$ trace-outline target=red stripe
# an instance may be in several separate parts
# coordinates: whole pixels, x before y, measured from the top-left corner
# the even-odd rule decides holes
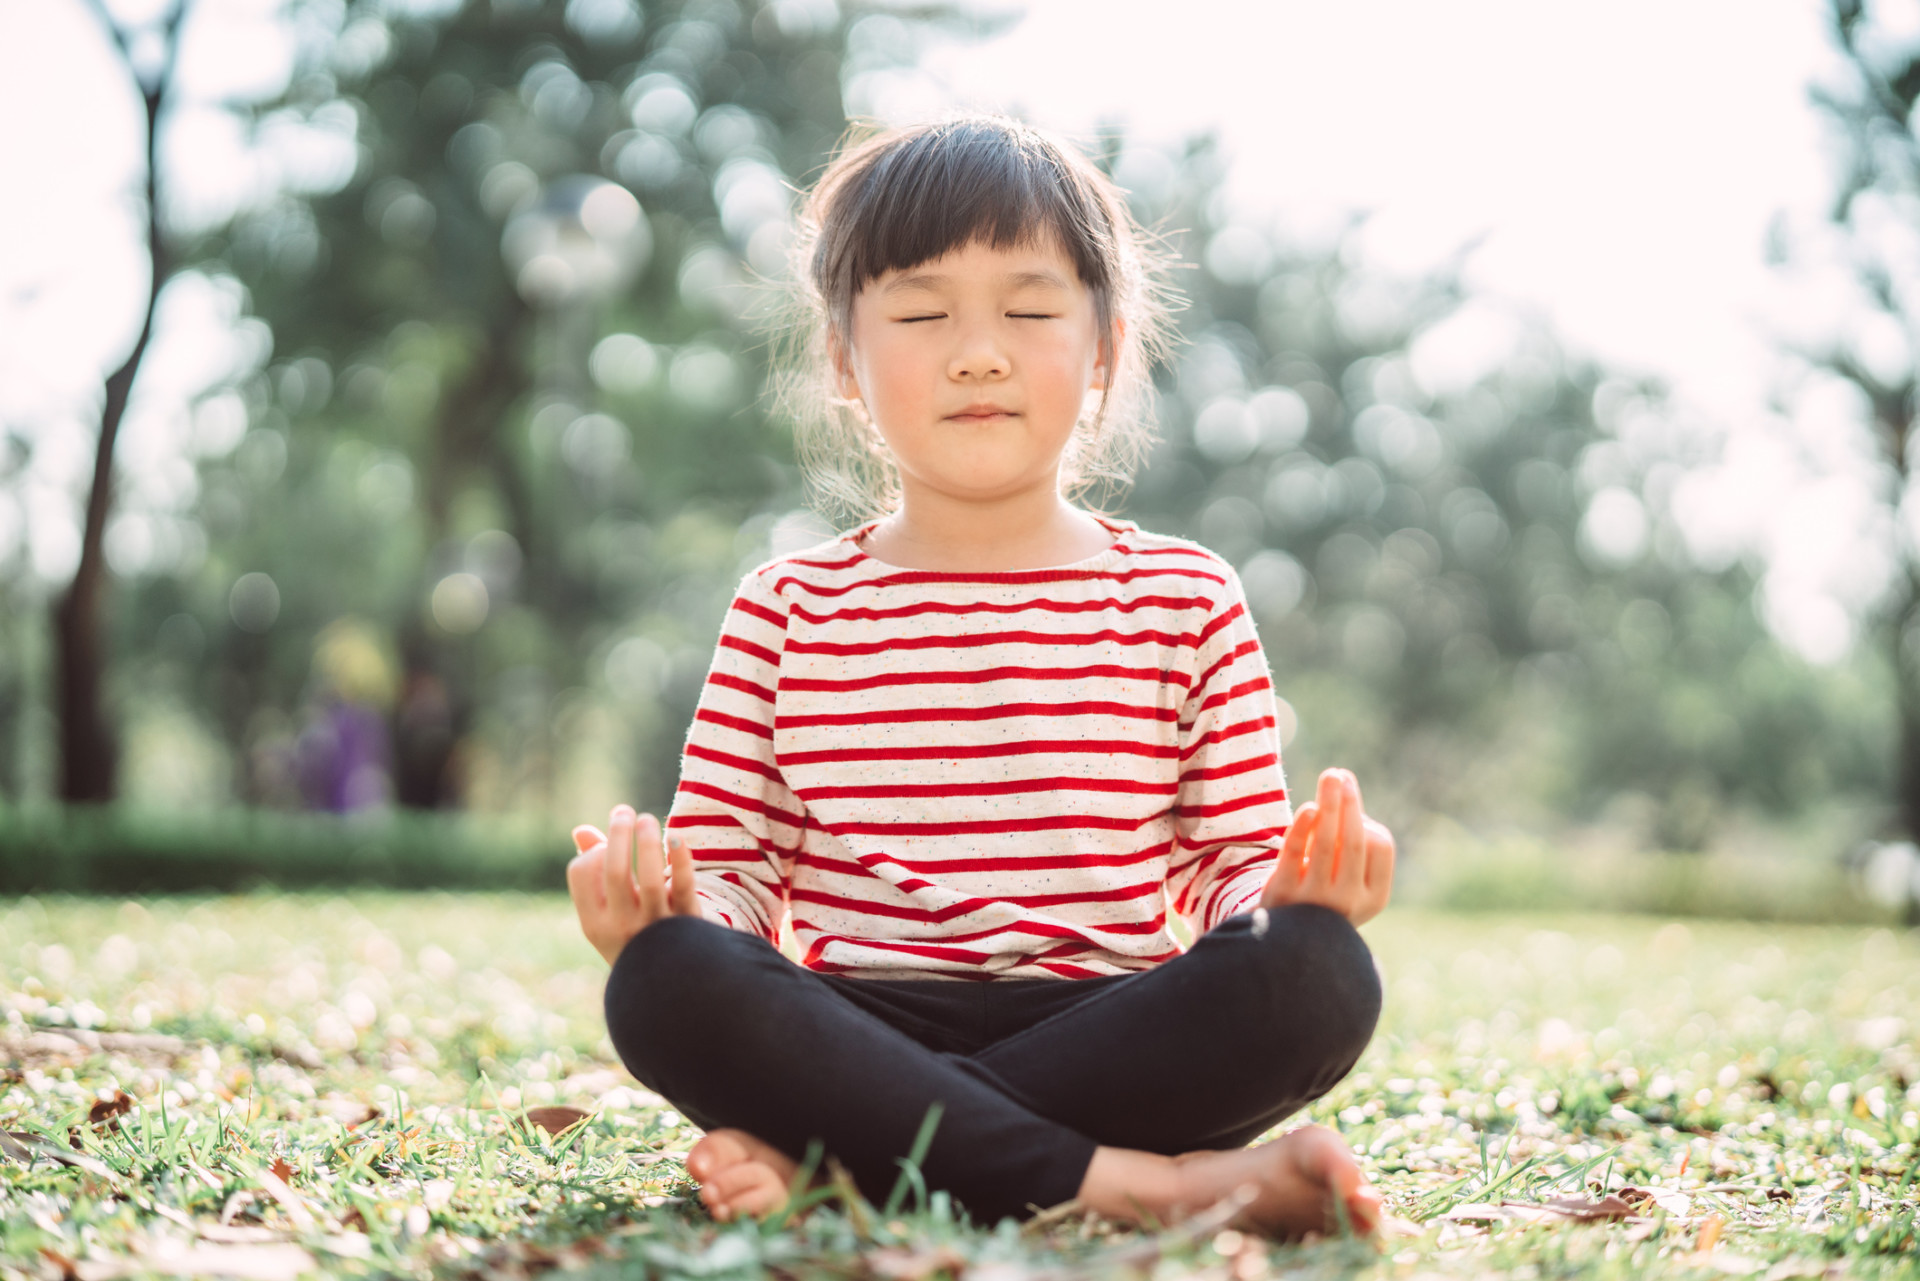
[[[744,692],[772,704],[775,700],[774,692],[750,681],[722,672],[714,672],[709,675],[707,683]]]
[[[920,571],[901,572],[833,587],[810,583],[796,576],[785,576],[775,582],[773,590],[782,594],[790,584],[815,597],[839,597],[860,589],[938,584],[959,585],[1021,585],[1081,581],[1130,582],[1142,578],[1170,577],[1202,580],[1224,587],[1226,580],[1222,575],[1181,568],[1142,569],[1121,571],[1022,571],[984,575],[948,574]]]
[[[1177,784],[1122,779],[1051,777],[968,784],[903,784],[804,788],[795,793],[806,803],[837,799],[947,798],[969,796],[1011,795],[1035,792],[1066,791],[1160,795],[1176,795]]]
[[[784,630],[787,622],[786,616],[778,613],[742,596],[734,599],[731,608],[762,620]]]
[[[770,740],[773,738],[773,730],[769,726],[753,721],[731,716],[702,706],[696,713],[695,720],[707,722]]]
[[[1126,902],[1161,893],[1162,887],[1158,882],[1148,882],[1141,885],[1111,890],[1065,894],[963,898],[942,908],[928,908],[909,903],[892,903],[835,894],[822,890],[797,886],[789,889],[788,898],[795,903],[806,902],[851,912],[861,916],[873,916],[938,924],[998,907],[1035,909],[1094,903]]]
[[[849,568],[869,559],[868,554],[861,550],[857,550],[846,559],[839,561],[818,561],[802,559],[795,557],[784,560],[780,564],[831,570],[837,570]]]
[[[885,621],[931,614],[957,616],[980,614],[1010,615],[1032,611],[1066,614],[1109,612],[1128,613],[1157,608],[1173,611],[1196,610],[1211,612],[1215,602],[1205,597],[1144,596],[1131,599],[1108,598],[1080,601],[1060,601],[1045,599],[1008,603],[984,601],[966,602],[923,602],[890,608],[853,607],[816,614],[796,602],[790,606],[791,616],[815,625],[846,621]]]
[[[758,659],[764,663],[777,668],[780,663],[780,656],[773,651],[734,635],[723,633],[718,642],[720,647],[733,649]]]
[[[1136,819],[1108,815],[1037,815],[1010,819],[929,823],[838,822],[821,825],[835,835],[939,836],[981,835],[1061,830],[1098,830],[1133,831],[1168,816],[1168,811],[1162,810],[1150,815]]]
[[[1209,731],[1180,750],[1180,759],[1185,760],[1207,747],[1247,734],[1276,728],[1274,717],[1267,716],[1237,723],[1221,730]]]
[[[785,648],[787,653],[811,653],[849,657],[927,648],[973,648],[1004,644],[1032,644],[1065,647],[1111,642],[1126,645],[1155,644],[1171,647],[1196,648],[1199,642],[1198,634],[1165,632],[1157,630],[1127,632],[1108,629],[1091,633],[1051,633],[1029,630],[992,632],[973,635],[940,635],[903,637],[867,643],[789,642]]]
[[[1244,607],[1237,602],[1225,612],[1209,620],[1200,633],[1202,644],[1237,619],[1244,615]]]
[[[828,714],[783,718],[782,728],[793,729],[818,726],[861,725],[939,721],[977,721],[1029,716],[1053,717],[1087,715],[1104,715],[1122,718],[1176,721],[1178,713],[1175,709],[1096,701],[1057,704],[1039,703],[1015,703],[986,708],[917,708],[843,714]]]
[[[1170,839],[1133,852],[1114,854],[1041,854],[970,858],[941,857],[923,860],[913,860],[894,853],[886,861],[909,872],[925,874],[1044,870],[1072,868],[1124,867],[1170,855],[1173,843]]]
[[[1271,688],[1270,680],[1263,675],[1234,686],[1227,690],[1208,697],[1199,708],[1200,715],[1214,707],[1222,705],[1242,696]]]
[[[1277,756],[1270,752],[1259,756],[1251,757],[1228,764],[1213,767],[1183,771],[1177,778],[1181,785],[1228,778],[1252,771],[1270,767],[1278,770],[1280,763]]]
[[[760,815],[774,822],[797,828],[804,827],[805,814],[791,814],[756,798],[740,795],[701,781],[682,778],[677,789],[677,794],[701,796],[747,813]]]
[[[741,771],[754,774],[784,786],[784,780],[777,769],[757,761],[708,748],[689,742],[685,749],[685,756],[707,761]]]
[[[1177,833],[1175,838],[1177,845],[1187,849],[1203,849],[1212,847],[1216,850],[1232,847],[1283,841],[1289,825],[1280,825],[1274,827],[1228,836],[1217,836],[1204,841],[1192,841]]]
[[[1177,745],[1136,741],[1090,739],[1086,740],[1030,740],[997,744],[908,747],[877,746],[780,753],[779,761],[784,766],[846,761],[960,760],[1036,754],[1080,754],[1127,755],[1164,758],[1178,756]]]
[[[1165,912],[1163,908],[1152,920],[1117,922],[1095,926],[1073,927],[1057,921],[1042,919],[1026,919],[976,930],[941,935],[937,941],[949,943],[969,943],[1006,934],[1016,933],[1078,942],[1089,948],[1098,948],[1102,945],[1084,938],[1084,932],[1090,930],[1105,934],[1124,936],[1152,936],[1165,926]],[[819,932],[819,927],[803,921],[797,916],[793,918],[794,929]]]
[[[1182,821],[1214,817],[1244,809],[1251,806],[1274,802],[1286,802],[1287,794],[1283,788],[1270,791],[1252,794],[1212,805],[1198,806],[1180,806],[1179,817]]]
[[[1248,639],[1206,669],[1194,683],[1194,688],[1202,690],[1206,689],[1212,678],[1219,670],[1231,664],[1239,658],[1252,653],[1258,653],[1260,648],[1257,640]]]
[[[1092,665],[1075,668],[1005,666],[966,671],[943,671],[884,673],[855,679],[781,678],[780,688],[784,690],[816,692],[850,692],[875,688],[922,685],[972,685],[1011,680],[1029,681],[1130,680],[1185,686],[1188,678],[1182,673],[1152,668],[1131,668],[1114,665]]]

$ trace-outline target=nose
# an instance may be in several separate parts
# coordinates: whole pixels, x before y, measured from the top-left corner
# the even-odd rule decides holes
[[[949,365],[949,377],[957,381],[982,381],[1006,377],[1010,371],[1010,358],[1006,347],[993,325],[969,325],[957,335]]]

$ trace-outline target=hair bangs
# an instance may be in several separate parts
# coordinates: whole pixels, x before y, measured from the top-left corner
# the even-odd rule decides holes
[[[1111,285],[1101,245],[1113,235],[1100,209],[1091,206],[1075,174],[1063,172],[1057,158],[999,122],[961,121],[923,133],[876,159],[849,192],[843,259],[830,274],[852,295],[888,272],[911,269],[977,242],[1001,250],[1055,239],[1071,261],[1084,284],[1105,296]]]
[[[1111,304],[1114,219],[1101,197],[1096,173],[1083,173],[1037,133],[1015,123],[993,118],[965,118],[917,130],[852,162],[826,197],[823,223],[832,230],[817,241],[811,270],[834,322],[843,323],[854,294],[888,272],[910,269],[977,242],[1005,249],[1053,239],[1062,247],[1105,320]]]

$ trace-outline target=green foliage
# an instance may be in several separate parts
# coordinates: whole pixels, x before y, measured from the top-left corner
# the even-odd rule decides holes
[[[1161,390],[1165,439],[1127,508],[1147,526],[1196,537],[1240,566],[1282,694],[1299,723],[1295,764],[1357,766],[1402,822],[1433,813],[1476,824],[1517,821],[1540,830],[1594,818],[1623,790],[1653,799],[1659,818],[1643,836],[1656,847],[1696,850],[1717,841],[1739,809],[1783,816],[1838,794],[1885,794],[1896,733],[1884,676],[1868,659],[1830,672],[1812,668],[1772,640],[1753,607],[1754,579],[1744,566],[1712,571],[1692,563],[1675,514],[1685,470],[1706,460],[1705,444],[1684,434],[1659,385],[1625,379],[1568,355],[1540,323],[1472,298],[1450,273],[1402,280],[1362,265],[1360,225],[1327,248],[1291,244],[1220,200],[1221,159],[1202,144],[1172,161],[1114,140],[1113,168],[1147,218],[1174,228],[1183,259],[1203,269],[1180,273],[1187,344]]]
[[[1913,1058],[1915,938],[1876,931],[1392,912],[1368,928],[1388,992],[1381,1030],[1358,1066],[1310,1115],[1341,1130],[1410,1232],[1383,1242],[1272,1246],[1203,1216],[1155,1234],[1120,1230],[1069,1212],[1030,1225],[970,1226],[939,1193],[883,1212],[825,1189],[806,1218],[718,1226],[699,1210],[680,1164],[695,1132],[662,1101],[620,1073],[600,1032],[601,965],[579,939],[559,896],[361,895],[154,901],[22,900],[0,915],[0,1129],[35,1138],[0,1159],[0,1276],[37,1275],[26,1261],[184,1270],[181,1254],[246,1275],[522,1275],[562,1265],[597,1275],[923,1277],[989,1271],[1013,1281],[1073,1276],[1233,1275],[1673,1277],[1708,1274],[1912,1276],[1920,1065]],[[1629,1189],[1637,1216],[1617,1223],[1528,1222],[1526,1206]],[[557,1134],[529,1122],[529,1108],[578,1106],[586,1120],[547,1115]],[[91,1125],[89,1109],[125,1091],[128,1109]],[[1696,1254],[1715,1218],[1718,1246]]]
[[[548,889],[564,885],[564,866],[572,854],[564,837],[526,823],[406,811],[358,818],[262,811],[142,811],[124,808],[0,810],[0,894],[80,893],[101,894],[154,894],[232,892],[267,886],[290,889],[326,886],[469,889]]]

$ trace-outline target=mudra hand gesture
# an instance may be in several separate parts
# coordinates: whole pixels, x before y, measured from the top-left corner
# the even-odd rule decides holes
[[[1357,926],[1377,916],[1389,899],[1396,855],[1395,840],[1388,829],[1364,813],[1357,778],[1347,769],[1328,769],[1320,776],[1316,800],[1301,806],[1285,839],[1278,864],[1263,893],[1260,906],[1268,908],[1300,903],[1318,904],[1340,913]]]
[[[589,941],[610,964],[616,960],[628,941],[642,929],[667,915],[703,915],[697,899],[690,851],[683,838],[671,837],[664,870],[660,827],[653,815],[638,815],[627,805],[614,808],[606,835],[588,824],[575,828],[572,836],[579,852],[567,868],[569,891],[583,931]]]

